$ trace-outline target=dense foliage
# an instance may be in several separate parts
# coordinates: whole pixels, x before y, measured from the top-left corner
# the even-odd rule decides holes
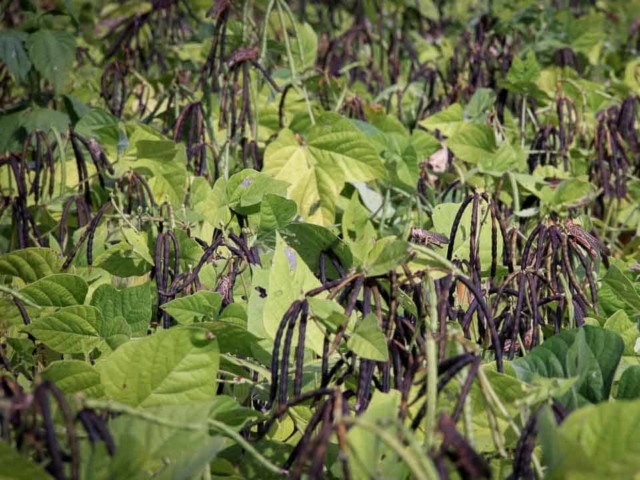
[[[0,479],[259,478],[638,478],[640,467],[640,144],[637,125],[640,84],[640,2],[557,0],[544,9],[532,0],[299,1],[271,0],[32,1],[2,0],[0,50]]]

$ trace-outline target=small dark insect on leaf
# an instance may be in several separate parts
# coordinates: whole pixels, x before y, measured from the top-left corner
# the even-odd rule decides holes
[[[573,237],[577,243],[584,247],[592,258],[596,257],[598,253],[609,256],[611,253],[607,246],[600,240],[591,234],[582,229],[579,225],[573,223],[572,219],[567,219],[564,224],[566,231],[570,237]]]
[[[449,243],[449,239],[444,235],[434,232],[429,231],[422,229],[412,227],[410,233],[410,240],[417,244],[428,245],[435,245],[441,247]]]
[[[255,289],[259,294],[260,298],[265,298],[267,297],[267,293],[265,289],[262,287],[256,287]]]

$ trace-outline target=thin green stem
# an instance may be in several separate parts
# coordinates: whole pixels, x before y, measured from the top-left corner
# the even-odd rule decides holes
[[[224,423],[212,419],[208,420],[208,424],[220,433],[232,439],[245,450],[259,463],[271,473],[281,476],[286,476],[288,472],[272,463],[265,457],[250,443],[246,440],[240,434]]]
[[[20,293],[6,286],[0,285],[0,292],[5,293],[15,298],[24,304],[38,309],[42,308],[40,306],[31,300]]]

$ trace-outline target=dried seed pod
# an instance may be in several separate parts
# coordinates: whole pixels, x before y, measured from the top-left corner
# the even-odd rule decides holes
[[[124,110],[125,105],[130,93],[127,87],[127,81],[128,67],[122,61],[116,60],[109,63],[105,66],[101,79],[101,95],[104,99],[109,109],[114,116],[121,118]]]
[[[443,436],[443,448],[452,459],[456,465],[458,469],[465,477],[477,479],[484,478],[491,478],[491,470],[485,459],[474,450],[465,437],[456,430],[454,421],[444,413],[438,420],[438,428]]]

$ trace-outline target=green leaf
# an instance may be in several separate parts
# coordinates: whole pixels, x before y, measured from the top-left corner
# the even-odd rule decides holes
[[[151,336],[127,342],[103,361],[95,366],[101,373],[106,395],[111,399],[134,406],[177,405],[192,404],[209,400],[216,395],[217,385],[215,381],[219,364],[219,351],[217,339],[206,329],[199,326],[180,326],[167,330],[158,332]]]
[[[62,308],[54,314],[37,319],[25,328],[30,333],[38,340],[57,352],[70,354],[77,353],[88,353],[100,343],[102,339],[97,329],[98,323],[101,319],[100,311],[94,307],[78,305]]]
[[[4,62],[7,66],[12,75],[14,75],[19,82],[23,81],[31,68],[31,63],[23,46],[23,43],[28,36],[27,33],[15,31],[4,31],[0,33],[0,61]]]
[[[466,106],[464,111],[465,117],[473,119],[480,117],[488,110],[494,106],[496,98],[496,94],[494,90],[485,88],[480,88],[476,90]]]
[[[260,210],[260,228],[265,231],[269,231],[283,228],[291,223],[297,213],[297,206],[295,202],[278,195],[272,194],[267,194],[261,203]]]
[[[45,306],[64,307],[83,304],[88,290],[88,286],[85,280],[77,275],[67,274],[54,274],[39,279],[20,290],[20,293],[30,299],[38,305]]]
[[[288,191],[290,197],[297,203],[299,214],[308,222],[325,225],[333,223],[335,212],[335,202],[345,182],[368,181],[385,177],[384,166],[377,152],[372,147],[366,136],[355,126],[345,118],[332,114],[324,114],[310,130],[306,141],[300,141],[292,131],[287,129],[283,130],[275,141],[269,144],[265,153],[264,172],[290,184]]]
[[[241,213],[246,212],[248,207],[252,207],[261,203],[266,194],[272,194],[286,196],[288,183],[276,180],[269,176],[253,170],[245,169],[231,177],[227,184],[227,195],[230,208]]]
[[[511,364],[518,378],[528,383],[532,383],[537,375],[549,378],[562,378],[579,377],[571,392],[559,398],[567,407],[576,408],[590,402],[595,403],[608,400],[610,394],[615,372],[624,350],[624,343],[617,333],[588,325],[580,328],[562,331],[534,349],[525,357],[514,360]]]
[[[185,324],[213,320],[217,318],[222,302],[222,298],[220,294],[216,292],[206,291],[203,290],[191,295],[176,299],[162,305],[162,309],[166,311],[179,323]]]
[[[149,407],[134,413],[121,415],[109,424],[110,430],[117,448],[115,457],[110,461],[102,478],[157,478],[188,479],[196,477],[223,447],[224,443],[220,437],[210,435],[207,421],[212,415],[218,401],[187,405],[173,405]]]
[[[446,145],[459,159],[476,165],[486,157],[493,156],[497,149],[495,134],[492,128],[486,125],[482,125],[470,123],[465,123],[449,138],[446,141]]]
[[[340,325],[347,324],[348,320],[344,312],[344,308],[336,302],[332,300],[313,297],[309,297],[308,300],[310,311],[313,317],[317,319],[331,332],[335,333],[338,329]]]
[[[478,163],[478,170],[483,173],[488,173],[499,176],[506,172],[513,172],[523,170],[526,164],[526,154],[521,148],[516,147],[505,141],[500,146],[494,154],[485,156],[480,159]]]
[[[363,318],[348,341],[347,346],[349,349],[362,358],[383,362],[388,361],[388,352],[386,336],[378,324],[377,318],[375,314],[369,314]]]
[[[419,125],[430,131],[440,131],[443,136],[450,137],[456,133],[464,124],[463,122],[464,118],[463,107],[458,103],[454,103],[442,111],[430,116],[425,119],[420,121]]]
[[[397,268],[409,259],[410,251],[409,243],[403,240],[397,240],[396,237],[385,237],[376,241],[365,262],[363,268],[369,276],[383,275]]]
[[[177,145],[173,141],[144,139],[135,142],[137,161],[126,162],[126,165],[149,178],[148,182],[157,203],[164,201],[165,196],[176,207],[182,204],[186,193],[187,182],[186,163],[186,153],[183,145]],[[142,131],[138,134],[143,136],[146,132]]]
[[[318,40],[316,32],[309,23],[303,22],[296,25],[300,41],[299,43],[295,38],[290,41],[292,54],[296,66],[297,74],[314,66],[316,62],[318,47]],[[286,47],[283,53],[286,53]],[[290,25],[290,21],[286,22]]]
[[[320,283],[294,249],[286,244],[282,238],[277,233],[276,246],[271,266],[268,272],[269,280],[267,291],[267,296],[262,313],[262,325],[252,327],[250,324],[249,331],[257,336],[261,336],[265,333],[273,340],[284,314],[291,304],[296,300],[302,299],[307,291],[320,286]],[[307,330],[307,344],[317,352],[322,352],[322,343],[323,335],[315,324],[309,323]]]
[[[219,178],[211,189],[207,193],[206,199],[196,204],[194,207],[195,212],[200,213],[211,226],[217,228],[222,228],[231,221],[231,212],[229,208],[229,201],[227,191],[227,182],[223,178]]]
[[[376,478],[382,457],[388,457],[393,460],[394,455],[390,455],[388,446],[373,435],[370,431],[354,425],[347,434],[349,449],[349,462],[351,471],[362,472],[362,478]],[[389,419],[389,412],[397,412],[401,402],[401,394],[397,389],[386,393],[376,390],[366,411],[360,417],[368,423],[379,423]]]
[[[579,203],[584,199],[594,194],[595,190],[594,185],[589,182],[575,178],[574,178],[560,182],[560,183],[555,189],[551,190],[552,194],[550,202],[546,196],[542,199],[557,207],[564,206],[568,206]],[[543,192],[547,191],[549,187],[543,188]]]
[[[640,365],[632,365],[623,372],[620,378],[616,395],[616,400],[635,399],[640,399]]]
[[[535,53],[530,49],[524,59],[518,56],[514,57],[512,64],[507,74],[507,81],[515,85],[526,84],[536,81],[540,74],[541,70],[539,65],[537,62]]]
[[[65,395],[71,395],[79,392],[83,392],[89,396],[102,396],[103,388],[100,382],[100,374],[92,366],[85,362],[77,360],[63,360],[52,362],[41,374],[43,379],[52,381]]]
[[[48,474],[41,466],[31,462],[29,459],[21,455],[11,446],[2,440],[0,443],[0,465],[2,465],[2,470],[0,470],[0,480],[28,480],[49,478]]]
[[[637,323],[631,321],[624,310],[620,310],[607,319],[603,327],[608,330],[615,331],[620,335],[624,342],[625,347],[624,352],[625,355],[634,355],[634,348],[637,340],[640,336],[640,332],[638,329]]]
[[[56,93],[61,94],[67,74],[72,70],[75,58],[75,38],[73,34],[66,32],[41,29],[31,34],[27,40],[27,45],[30,58],[38,72],[52,84]]]
[[[149,245],[148,234],[145,232],[136,232],[130,229],[123,229],[123,233],[127,243],[131,246],[134,253],[140,258],[147,262],[151,266],[155,265],[155,260],[151,252]]]
[[[331,230],[322,226],[302,223],[293,223],[284,228],[280,233],[287,244],[294,248],[307,265],[314,271],[318,269],[320,253],[328,250],[335,254],[339,259],[344,268],[349,268],[352,264],[353,258],[351,252],[341,239],[336,236]]]
[[[126,319],[121,316],[117,316],[108,321],[103,318],[97,322],[97,330],[99,334],[104,340],[109,349],[116,350],[121,345],[130,340],[131,336],[131,329]]]
[[[640,293],[635,289],[633,284],[616,265],[612,264],[608,269],[603,281],[611,287],[618,297],[622,301],[636,312],[640,314]]]
[[[137,286],[129,287],[119,290],[108,284],[100,285],[94,292],[91,299],[91,305],[97,307],[101,312],[105,322],[109,322],[117,317],[123,317],[130,327],[131,334],[135,336],[140,336],[145,335],[152,317],[152,303],[151,284],[148,282]]]
[[[25,111],[21,120],[22,126],[26,131],[30,132],[34,130],[40,130],[44,132],[49,132],[53,127],[59,131],[66,131],[71,122],[67,114],[60,111],[46,108],[33,108]]]
[[[566,479],[635,478],[640,468],[640,444],[637,440],[637,433],[640,428],[640,401],[635,400],[586,406],[572,413],[561,425],[554,429],[544,422],[542,430],[544,457],[547,468],[544,478],[555,479]]]
[[[52,274],[58,273],[62,262],[57,254],[54,250],[46,248],[26,248],[28,249],[17,250],[0,256],[0,275],[6,275],[19,278],[28,284]]]

